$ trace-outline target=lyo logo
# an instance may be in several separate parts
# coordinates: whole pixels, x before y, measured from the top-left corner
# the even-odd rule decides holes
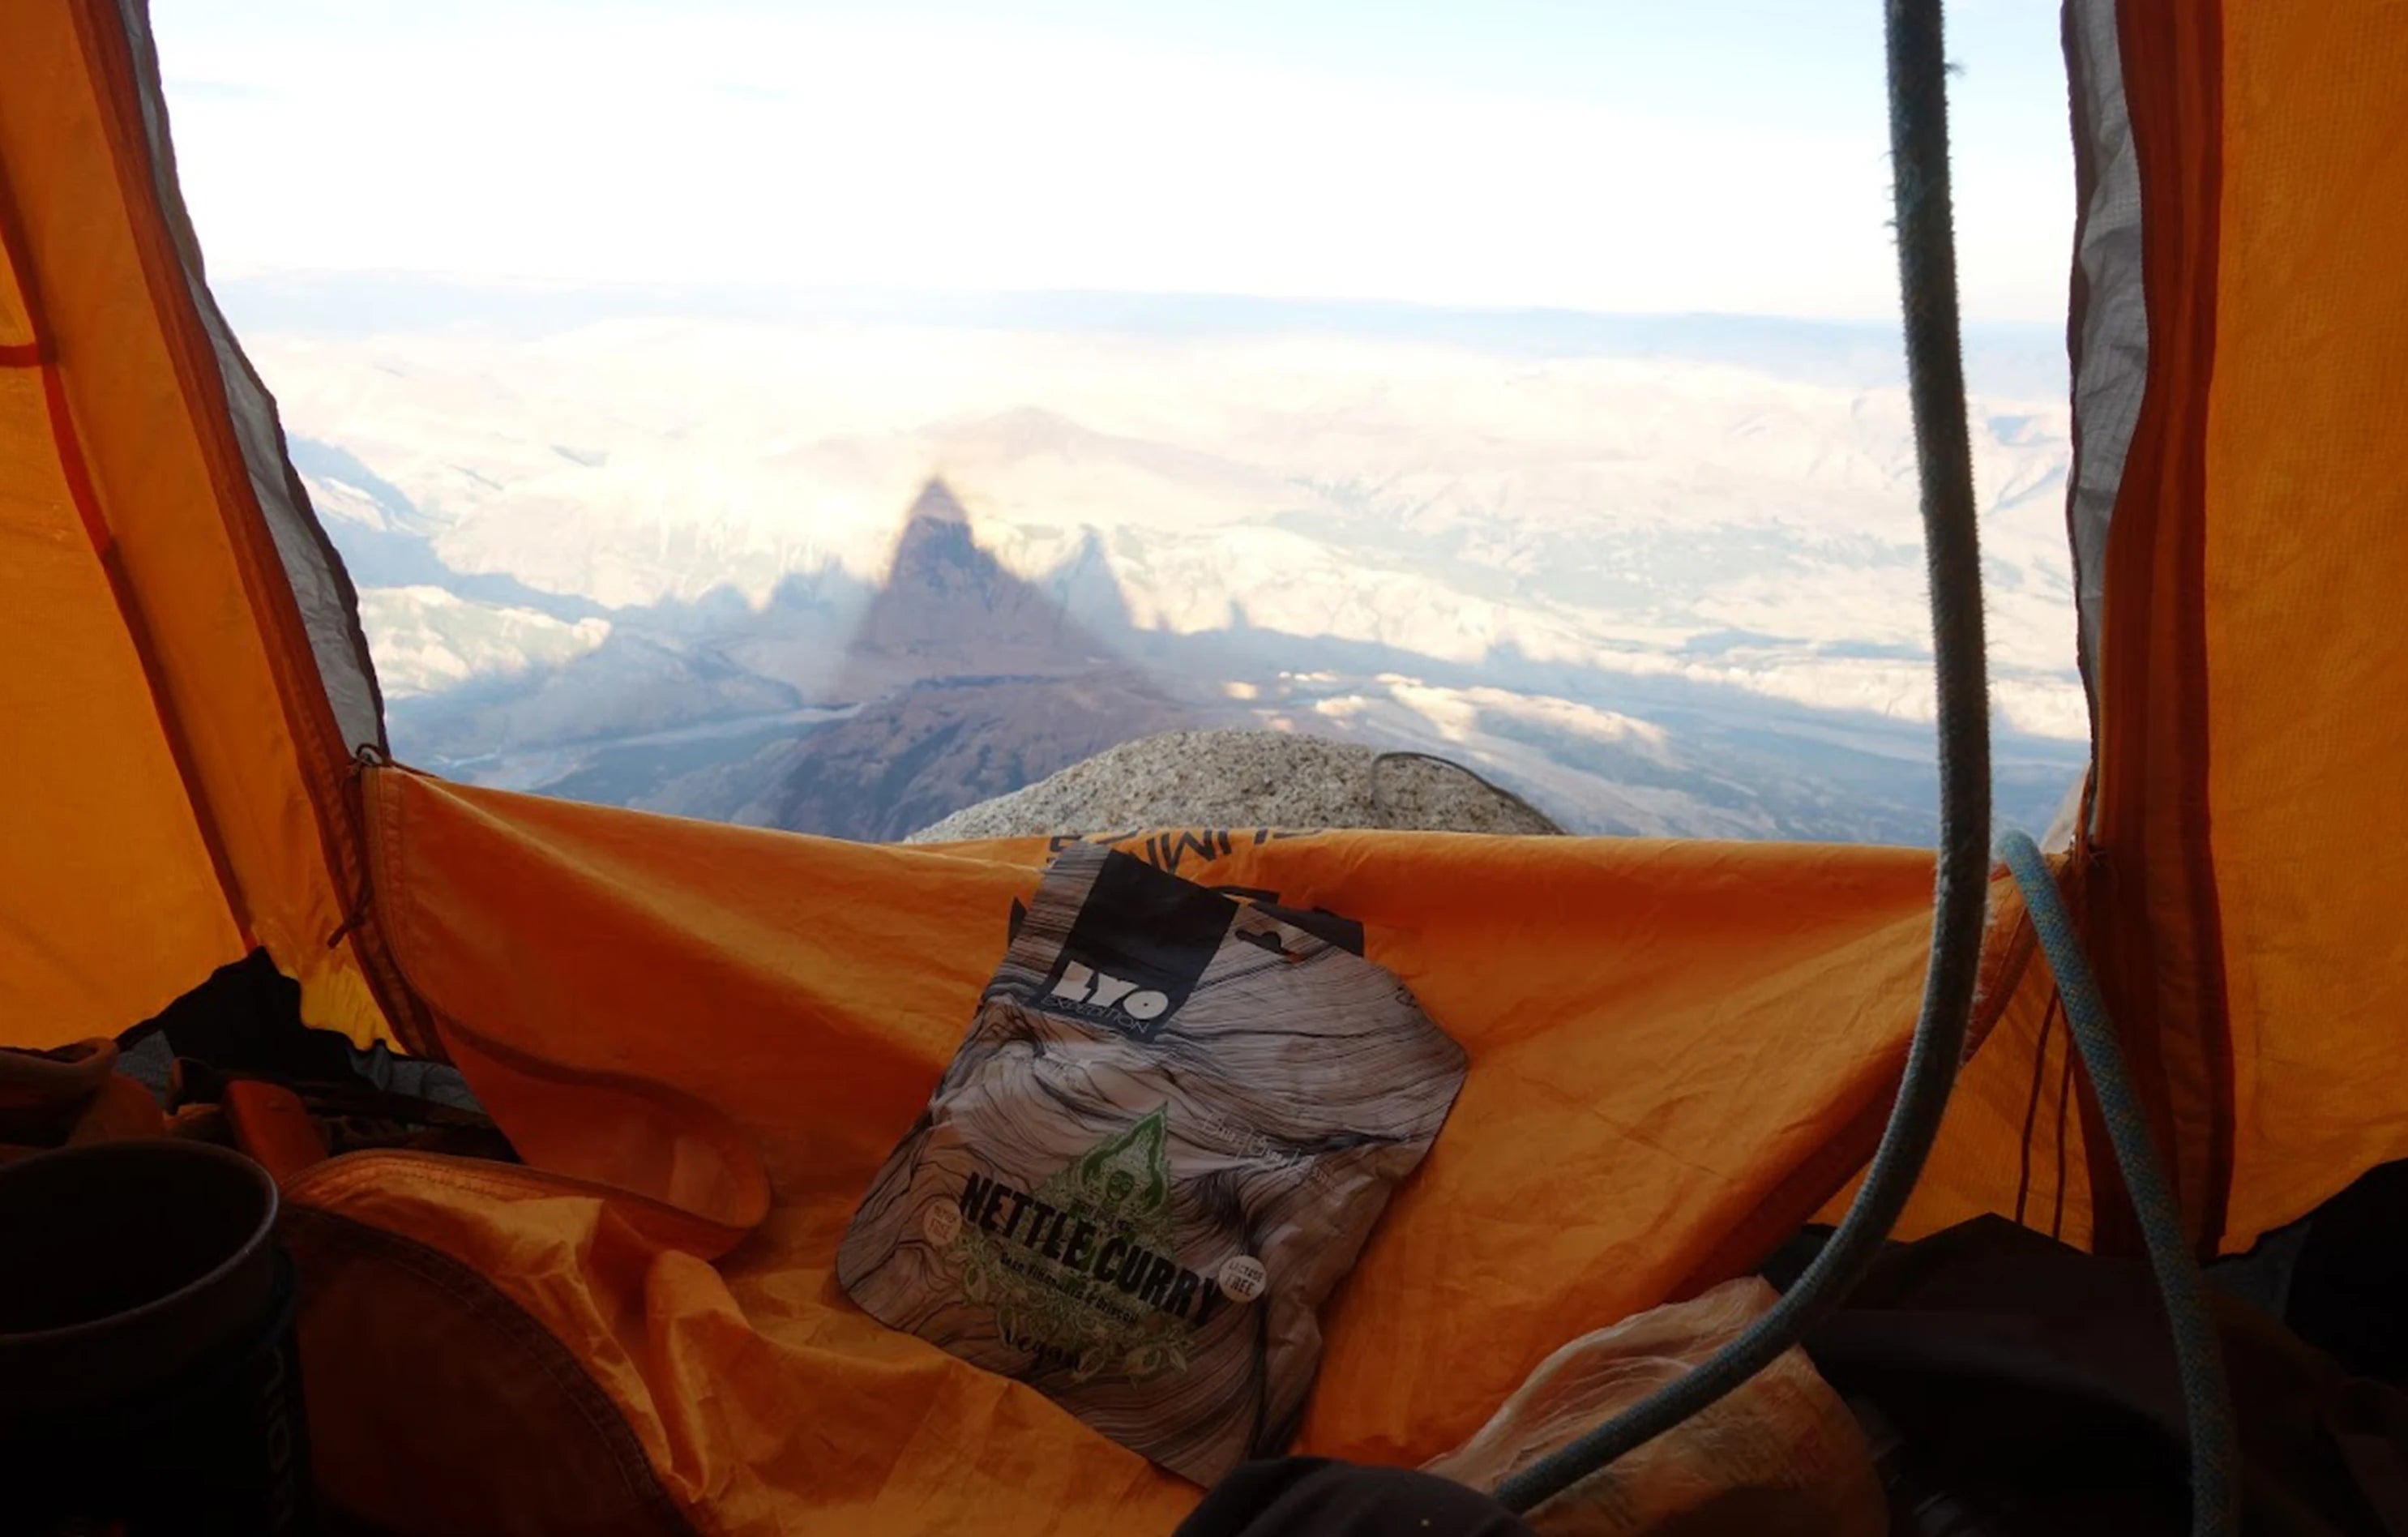
[[[1073,961],[1065,963],[1061,976],[1051,990],[1050,998],[1085,1005],[1096,1010],[1116,1011],[1140,1022],[1151,1022],[1162,1016],[1170,1007],[1170,998],[1161,991],[1139,988],[1137,984]]]

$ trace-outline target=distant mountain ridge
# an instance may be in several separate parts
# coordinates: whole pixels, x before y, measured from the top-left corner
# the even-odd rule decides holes
[[[1617,313],[1541,308],[1452,308],[1398,301],[1306,299],[1210,294],[1055,291],[975,294],[870,288],[797,289],[752,284],[572,284],[464,280],[420,272],[283,274],[220,279],[212,288],[240,332],[345,336],[474,326],[514,337],[551,335],[581,325],[639,318],[789,324],[829,321],[893,326],[958,327],[1178,339],[1314,335],[1425,342],[1520,357],[1666,357],[1723,362],[1788,376],[1866,384],[1896,383],[1903,379],[1899,325],[1894,320],[1855,321],[1721,313]],[[1963,325],[1968,380],[1976,392],[2061,399],[2071,383],[2061,324],[1975,322]]]
[[[1823,362],[1768,373],[1708,359],[1472,350],[1305,336],[720,331],[645,320],[503,345],[466,333],[262,350],[296,424],[295,459],[358,582],[402,756],[460,778],[663,811],[864,837],[891,837],[1127,739],[1184,725],[1266,727],[1440,753],[1474,764],[1581,830],[1926,842],[1931,825],[1928,649],[1903,395],[1843,380],[1871,370],[1864,329],[1798,327],[1793,340]],[[1976,403],[2003,816],[2042,824],[2084,761],[2062,518],[2063,406],[2015,399]]]

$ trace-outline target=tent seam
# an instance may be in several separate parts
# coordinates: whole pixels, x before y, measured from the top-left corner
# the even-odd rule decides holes
[[[197,318],[150,176],[147,130],[130,146],[127,132],[141,123],[140,106],[125,94],[140,88],[122,17],[105,0],[88,0],[75,7],[76,33],[97,93],[104,137],[143,278],[212,487],[221,524],[265,654],[318,830],[322,858],[337,895],[354,888],[345,866],[363,862],[361,829],[349,818],[339,781],[352,755],[339,747],[340,734],[280,556],[271,562],[279,580],[269,582],[259,544],[267,532],[239,445],[231,440],[231,409],[210,349],[211,368],[201,369],[194,353]],[[410,1013],[388,997],[398,979],[372,962],[353,927],[349,949],[387,1027],[398,1035]],[[172,265],[178,279],[170,292],[161,269]]]

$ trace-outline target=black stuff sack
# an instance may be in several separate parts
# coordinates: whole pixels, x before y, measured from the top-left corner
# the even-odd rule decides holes
[[[1065,851],[1045,876],[928,1107],[881,1170],[844,1236],[836,1273],[850,1297],[874,1317],[1041,1391],[1099,1431],[1200,1484],[1284,1448],[1298,1425],[1322,1350],[1318,1310],[1353,1265],[1396,1185],[1418,1164],[1440,1129],[1465,1075],[1465,1055],[1390,973],[1335,942],[1125,855],[1084,843]]]

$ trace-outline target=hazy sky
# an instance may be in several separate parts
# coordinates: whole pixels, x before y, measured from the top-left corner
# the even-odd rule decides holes
[[[818,4],[404,0],[388,4],[152,0],[183,180],[215,273],[384,270],[565,281],[779,282],[953,290],[1107,289],[1655,311],[1689,309],[1870,319],[1894,314],[1879,0],[869,0]],[[2056,322],[2065,311],[2071,177],[2055,0],[1959,0],[1950,7],[1959,229],[1969,316]]]

